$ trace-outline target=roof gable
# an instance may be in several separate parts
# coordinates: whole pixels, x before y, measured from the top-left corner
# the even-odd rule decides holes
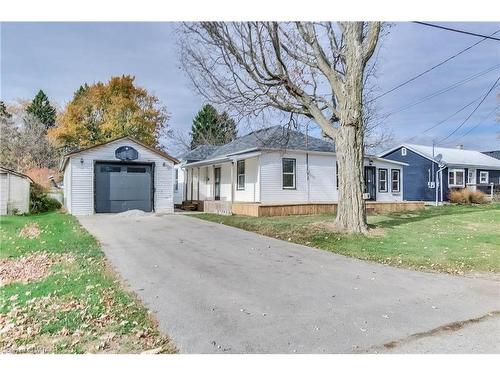
[[[88,151],[99,148],[112,143],[117,142],[124,140],[127,140],[152,152],[166,159],[171,161],[175,164],[179,163],[178,160],[167,153],[145,144],[129,136],[125,136],[118,138],[99,144],[95,145],[72,152],[64,155],[60,166],[60,170],[64,170],[67,162],[70,158]]]
[[[493,158],[478,151],[453,148],[436,147],[405,143],[384,152],[379,156],[383,157],[403,147],[404,147],[432,161],[435,161],[434,157],[440,154],[442,156],[441,163],[448,165],[457,165],[482,167],[491,168],[500,168],[500,160]]]

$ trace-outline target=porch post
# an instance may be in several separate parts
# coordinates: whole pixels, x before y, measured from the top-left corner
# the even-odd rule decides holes
[[[234,193],[235,195],[234,186],[234,161],[231,161],[230,165],[231,171],[230,175],[231,187],[231,202],[234,202]]]
[[[211,172],[211,177],[212,181],[211,186],[212,196],[212,200],[215,201],[215,165],[212,165]]]

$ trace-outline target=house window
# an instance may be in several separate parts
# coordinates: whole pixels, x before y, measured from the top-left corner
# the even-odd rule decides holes
[[[282,185],[283,189],[296,189],[296,159],[288,158],[282,158]]]
[[[470,184],[475,184],[475,170],[468,169],[468,174],[467,183]]]
[[[402,156],[406,156],[407,154],[407,150],[404,146],[401,150],[401,154]]]
[[[463,187],[465,186],[464,181],[464,173],[465,173],[464,169],[450,169],[448,172],[448,183],[449,187]]]
[[[177,169],[175,169],[175,183],[174,188],[175,186],[175,191],[178,191],[178,184],[179,172],[178,174],[179,170]]]
[[[391,169],[391,191],[394,192],[399,192],[400,190],[400,170],[398,169]]]
[[[489,172],[487,171],[480,171],[480,177],[479,179],[481,184],[485,184],[489,183]]]
[[[237,161],[237,190],[244,190],[245,188],[245,160],[241,160]]]
[[[378,174],[379,172],[378,181],[379,192],[388,192],[387,175],[388,172],[387,169],[379,169]]]

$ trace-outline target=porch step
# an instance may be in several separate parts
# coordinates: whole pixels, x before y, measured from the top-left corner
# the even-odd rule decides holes
[[[197,211],[198,209],[198,202],[188,201],[183,201],[181,208],[182,210],[191,211]]]

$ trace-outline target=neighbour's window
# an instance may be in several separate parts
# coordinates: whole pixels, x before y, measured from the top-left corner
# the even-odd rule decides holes
[[[179,172],[178,174],[179,170],[177,169],[175,169],[175,183],[174,188],[175,186],[175,191],[178,191],[178,184]]]
[[[391,191],[394,192],[399,192],[400,190],[400,170],[398,169],[391,169]]]
[[[237,161],[237,190],[244,190],[245,188],[245,160],[241,160]]]
[[[448,185],[451,187],[464,187],[464,169],[450,169],[448,172]]]
[[[476,183],[475,182],[475,170],[469,170],[468,173],[467,183],[472,184]]]
[[[406,156],[407,154],[407,150],[404,146],[401,150],[401,154],[402,156]]]
[[[489,172],[485,171],[481,171],[480,174],[480,179],[479,179],[481,184],[490,182],[489,181]]]
[[[387,192],[388,190],[387,177],[387,173],[388,173],[387,169],[379,169],[379,174],[378,179],[379,185],[379,192]]]
[[[282,158],[282,183],[283,189],[296,189],[296,159],[288,158]]]

